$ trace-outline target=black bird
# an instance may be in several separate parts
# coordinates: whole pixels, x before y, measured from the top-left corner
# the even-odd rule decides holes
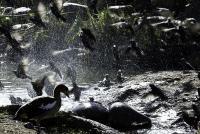
[[[149,85],[151,89],[151,93],[157,96],[158,96],[163,100],[169,99],[168,98],[161,89],[156,86],[153,84],[149,84]]]
[[[92,47],[96,41],[96,39],[92,32],[91,33],[90,29],[82,28],[81,31],[80,37],[82,42],[85,47],[86,48],[90,50],[90,51],[94,51],[95,49]]]
[[[185,122],[191,127],[195,129],[197,129],[198,119],[192,115],[190,115],[192,114],[187,111],[182,111],[182,117]]]
[[[97,0],[87,0],[87,5],[91,14],[94,15],[96,16],[94,17],[98,17],[95,15],[98,14],[97,7]]]
[[[198,120],[200,120],[200,109],[197,105],[193,104],[192,103],[192,108],[194,112],[194,113]]]
[[[36,11],[32,11],[34,12],[30,14],[30,21],[32,21],[36,26],[46,28],[46,26],[42,19],[42,16],[43,18],[46,14],[46,9],[43,3],[41,2],[39,2],[37,9],[34,10]]]
[[[75,101],[79,101],[80,99],[81,94],[81,90],[76,83],[73,83],[73,87],[71,91],[74,95],[74,99]]]
[[[0,25],[0,33],[1,33],[6,37],[12,48],[21,54],[22,54],[22,50],[20,46],[20,44],[16,39],[12,37],[11,32],[11,27],[9,26]]]
[[[120,59],[118,47],[115,45],[113,45],[113,50],[112,48],[114,58],[117,63]]]
[[[46,28],[46,26],[44,22],[42,20],[39,14],[40,13],[35,12],[35,13],[30,14],[30,21],[34,23],[33,24],[37,25],[35,26]]]
[[[43,89],[45,85],[45,81],[47,77],[47,75],[46,75],[42,77],[33,82],[33,80],[31,83],[33,88],[37,95],[37,96],[41,96],[42,94],[42,89]]]
[[[138,57],[140,57],[144,55],[144,52],[140,49],[135,41],[136,40],[131,40],[129,41],[131,45],[126,49],[125,54],[129,54],[131,52],[135,52]]]
[[[59,75],[60,78],[63,79],[63,76],[60,70],[55,64],[54,62],[50,61],[49,64],[51,66],[49,66],[52,71]]]
[[[196,72],[198,73],[197,76],[200,81],[200,71]]]
[[[3,90],[4,86],[2,82],[0,80],[0,90]]]
[[[65,85],[61,84],[54,89],[54,96],[52,97],[49,96],[43,97],[42,96],[34,98],[33,100],[27,103],[20,107],[16,113],[15,114],[14,120],[32,120],[38,122],[36,123],[40,123],[41,120],[52,117],[58,112],[61,106],[61,98],[60,94],[61,92],[65,94],[66,96],[70,96],[68,94],[68,89]]]
[[[29,59],[22,59],[21,64],[20,62],[17,68],[18,69],[13,71],[13,72],[16,76],[18,78],[25,79],[27,78],[31,80],[33,79],[31,77],[27,75],[28,67],[29,67],[28,60]]]
[[[50,7],[51,11],[53,14],[57,19],[58,20],[63,20],[61,21],[66,22],[66,18],[64,18],[61,14],[59,7],[59,5],[57,4],[62,4],[62,1],[60,0],[55,0],[57,1],[53,0],[50,4]],[[60,2],[61,3],[59,3],[59,2]]]

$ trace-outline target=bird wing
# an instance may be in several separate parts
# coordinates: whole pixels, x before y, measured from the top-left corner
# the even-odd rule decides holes
[[[23,105],[17,112],[17,116],[21,116],[26,115],[28,119],[31,119],[41,115],[47,112],[51,109],[56,105],[56,100],[54,98],[50,97],[37,97],[30,102]],[[23,118],[22,116],[21,118]]]

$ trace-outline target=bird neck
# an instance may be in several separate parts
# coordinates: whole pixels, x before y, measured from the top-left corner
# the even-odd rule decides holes
[[[56,89],[54,91],[54,98],[58,100],[61,100],[60,91]]]

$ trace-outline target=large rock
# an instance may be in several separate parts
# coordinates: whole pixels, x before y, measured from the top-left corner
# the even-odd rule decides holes
[[[106,123],[107,121],[106,122],[108,115],[108,110],[101,104],[97,102],[84,102],[86,103],[82,103],[73,108],[72,112],[78,115],[78,116],[85,117],[85,118],[94,120],[100,122]]]
[[[151,120],[149,118],[142,114],[136,111],[129,106],[121,102],[116,102],[112,104],[111,103],[109,110],[109,122],[112,127],[123,130],[130,130],[137,129],[150,128],[152,125]]]

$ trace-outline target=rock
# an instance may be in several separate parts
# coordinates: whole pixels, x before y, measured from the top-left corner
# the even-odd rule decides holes
[[[99,122],[103,122],[105,123],[107,119],[108,115],[108,111],[103,105],[99,103],[94,101],[95,102],[88,102],[82,103],[73,108],[72,112],[78,115],[78,116],[85,117],[85,118],[94,120]]]
[[[62,11],[66,14],[64,15],[68,21],[71,20],[72,20],[73,23],[74,18],[75,20],[78,15],[81,19],[86,20],[89,18],[88,13],[88,6],[75,3],[66,2],[63,4],[63,8]]]
[[[123,103],[119,102],[114,102],[116,103],[111,104],[109,110],[109,122],[112,127],[122,130],[129,130],[138,129],[151,128],[152,124],[150,119],[144,115],[136,111],[129,106]]]

